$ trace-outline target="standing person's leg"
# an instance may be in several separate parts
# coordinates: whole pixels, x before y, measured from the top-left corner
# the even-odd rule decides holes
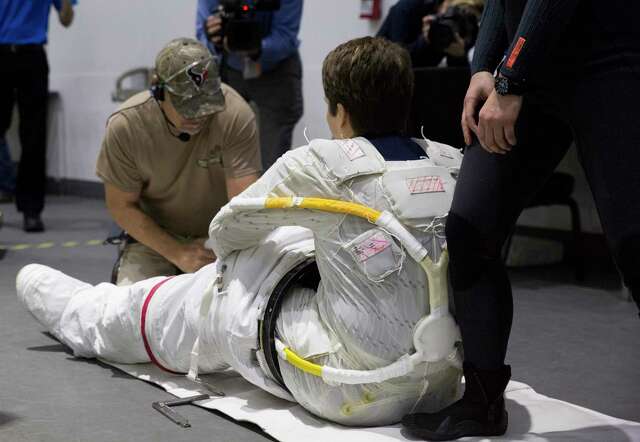
[[[48,88],[48,76],[49,70],[45,50],[17,54],[19,61],[19,77],[17,85],[17,99],[20,119],[19,130],[22,152],[18,168],[16,188],[16,203],[18,210],[24,214],[25,220],[24,229],[29,232],[35,232],[45,230],[39,217],[44,207],[44,199],[46,179],[46,127]]]
[[[225,82],[230,86],[237,92],[248,102],[250,102],[252,98],[249,96],[249,92],[246,81],[242,76],[242,73],[231,68],[227,66],[225,69]]]
[[[15,192],[15,176],[14,165],[10,155],[8,143],[4,137],[0,134],[0,202],[4,202],[2,200],[3,193],[7,195],[3,195],[9,197]]]
[[[274,70],[264,73],[261,77],[247,81],[250,98],[257,104],[258,111],[262,163],[264,170],[268,169],[276,160],[292,147],[292,137],[295,126],[303,114],[302,79],[302,67],[299,55],[297,54],[280,63]]]
[[[630,66],[623,65],[606,72],[591,75],[579,82],[575,102],[572,121],[575,129],[580,158],[592,191],[606,237],[617,265],[622,275],[624,283],[630,290],[636,303],[640,309],[640,127],[638,119],[638,104],[640,100],[640,65]]]
[[[13,108],[15,101],[15,70],[14,61],[15,55],[10,53],[0,52],[0,154],[0,163],[2,163],[0,169],[0,191],[10,192],[13,193],[14,189],[14,181],[13,164],[11,164],[8,149],[6,142],[6,133],[11,124]]]
[[[516,129],[519,144],[507,155],[490,154],[477,146],[466,151],[457,185],[447,226],[447,240],[451,258],[450,270],[457,314],[462,333],[466,361],[480,369],[493,370],[501,368],[505,360],[513,313],[511,287],[501,255],[504,242],[512,230],[522,210],[541,188],[564,156],[572,141],[572,135],[568,125],[544,111],[541,106],[525,101]]]
[[[504,407],[503,392],[510,377],[510,368],[504,365],[513,312],[511,285],[501,258],[501,248],[527,202],[534,196],[551,174],[568,149],[572,136],[568,126],[526,99],[515,129],[519,143],[506,155],[490,154],[476,144],[465,153],[446,228],[447,242],[450,253],[450,270],[458,322],[461,328],[465,359],[464,367],[466,382],[465,395],[461,400],[437,413],[409,415],[402,421],[412,433],[422,437],[448,440],[470,435],[497,435],[505,432],[508,419]]]

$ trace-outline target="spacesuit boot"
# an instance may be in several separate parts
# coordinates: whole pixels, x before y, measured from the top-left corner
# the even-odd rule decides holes
[[[93,287],[90,284],[80,281],[52,268],[38,264],[28,264],[21,269],[16,278],[16,287],[18,297],[39,322],[54,334],[54,336],[59,337],[57,330],[62,315],[70,299],[74,297],[80,290]]]
[[[413,435],[431,441],[440,441],[451,440],[467,436],[496,436],[503,435],[506,431],[508,423],[508,415],[506,411],[503,394],[511,376],[510,366],[506,365],[498,370],[482,370],[475,368],[472,364],[464,362],[465,390],[463,397],[453,404],[436,413],[419,413],[406,415],[402,421],[403,426]]]

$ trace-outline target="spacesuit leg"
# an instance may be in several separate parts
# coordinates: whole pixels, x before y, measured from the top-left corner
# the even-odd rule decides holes
[[[58,339],[71,348],[76,356],[85,357],[102,357],[115,362],[128,363],[148,362],[149,358],[144,348],[140,330],[140,316],[143,301],[150,289],[165,277],[152,278],[129,286],[118,287],[108,283],[102,283],[95,286],[81,281],[49,267],[36,264],[30,264],[21,270],[16,279],[17,293],[19,298],[42,325]]]

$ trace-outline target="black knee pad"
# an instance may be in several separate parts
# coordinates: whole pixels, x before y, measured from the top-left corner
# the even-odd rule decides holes
[[[503,241],[499,235],[485,235],[476,227],[460,216],[451,212],[448,217],[445,231],[450,257],[450,270],[452,287],[456,290],[465,290],[473,286],[490,267],[501,262],[500,250]]]

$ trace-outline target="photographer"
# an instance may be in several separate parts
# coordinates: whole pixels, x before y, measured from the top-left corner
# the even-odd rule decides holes
[[[377,35],[401,44],[407,48],[411,56],[413,67],[437,67],[446,56],[447,66],[469,66],[468,53],[475,43],[478,31],[478,22],[484,7],[484,0],[401,0],[391,8]]]
[[[284,0],[280,2],[271,0],[198,0],[196,31],[198,39],[220,57],[223,80],[233,87],[246,99],[255,103],[258,109],[262,164],[265,170],[291,147],[293,129],[303,113],[302,84],[302,68],[298,50],[299,43],[298,36],[302,12],[302,0]],[[246,34],[256,35],[256,30],[259,38],[252,47]]]
[[[121,255],[116,281],[120,286],[155,276],[194,272],[215,260],[214,254],[203,246],[210,220],[222,206],[256,180],[260,172],[259,148],[255,116],[241,96],[220,81],[216,64],[206,47],[192,39],[181,38],[169,42],[156,57],[154,85],[151,91],[142,92],[130,98],[109,118],[101,151],[97,160],[96,172],[105,184],[106,205],[114,219],[130,236]]]

